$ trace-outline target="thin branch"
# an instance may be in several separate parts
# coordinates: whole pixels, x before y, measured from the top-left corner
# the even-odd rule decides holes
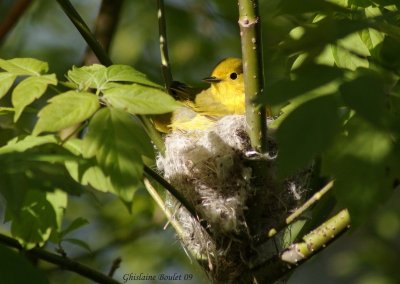
[[[261,26],[259,12],[259,5],[257,0],[239,0],[239,22],[241,38],[245,91],[246,113],[247,130],[250,138],[252,147],[259,152],[264,153],[267,151],[267,136],[266,113],[266,107],[254,103],[255,100],[262,95],[263,87],[262,47],[261,42]]]
[[[27,255],[43,260],[56,265],[62,268],[76,273],[87,278],[99,283],[106,284],[119,284],[120,282],[87,266],[84,265],[67,258],[54,253],[52,253],[40,248],[36,248],[26,251]],[[18,241],[12,238],[2,234],[0,234],[0,242],[10,247],[15,248],[19,250],[23,250],[23,248]]]
[[[159,36],[160,47],[161,63],[162,72],[164,80],[166,90],[171,94],[171,85],[173,80],[172,75],[170,68],[167,40],[166,22],[166,18],[164,0],[157,0],[157,14],[158,18]]]
[[[325,185],[322,189],[317,192],[310,198],[300,207],[297,209],[290,215],[280,224],[273,228],[268,229],[268,230],[265,234],[254,236],[253,240],[255,244],[259,244],[263,243],[267,241],[274,236],[279,232],[295,221],[308,209],[323,197],[333,186],[334,182],[330,181],[329,183]]]
[[[176,221],[169,209],[167,209],[163,200],[159,195],[156,189],[155,189],[147,178],[145,178],[144,181],[145,186],[147,190],[167,218],[169,222],[172,225],[179,236],[183,236],[184,231],[182,227],[178,221]]]
[[[29,7],[32,2],[32,0],[19,0],[14,3],[14,4],[11,9],[7,12],[5,19],[1,22],[0,27],[0,43],[4,40],[7,35],[12,29],[19,20],[20,18],[25,12]]]
[[[198,220],[198,221],[205,231],[211,236],[212,236],[212,234],[208,226],[208,224],[205,220],[201,218],[203,216],[199,216],[199,212],[197,212],[194,206],[188,202],[186,198],[169,183],[163,178],[150,168],[147,166],[145,166],[144,169],[145,174],[149,177],[153,178],[155,180],[169,192],[175,198],[185,207],[194,219]]]
[[[122,0],[103,0],[100,9],[99,13],[97,17],[94,35],[101,45],[105,51],[105,52],[109,53],[110,48],[112,40],[118,24],[119,17],[123,2]],[[89,48],[86,53],[84,61],[84,65],[90,65],[98,62],[98,60],[92,49]]]
[[[56,0],[60,5],[87,43],[94,52],[99,60],[103,65],[108,66],[113,64],[111,60],[108,55],[94,36],[86,24],[72,5],[69,0]],[[163,143],[161,143],[162,139],[159,133],[150,122],[148,118],[144,116],[138,115],[138,116],[143,123],[146,130],[150,137],[158,148],[160,152],[163,152]]]
[[[100,62],[106,66],[112,65],[112,62],[108,55],[94,36],[91,31],[82,18],[72,5],[69,0],[56,0],[62,8],[65,13],[80,33],[92,50],[93,50]]]
[[[347,209],[343,209],[343,210],[303,237],[303,241],[291,245],[278,255],[266,260],[257,260],[257,263],[252,265],[251,269],[253,270],[259,283],[273,283],[301,264],[308,260],[322,250],[329,244],[340,237],[343,233],[347,231],[350,226],[350,216]]]

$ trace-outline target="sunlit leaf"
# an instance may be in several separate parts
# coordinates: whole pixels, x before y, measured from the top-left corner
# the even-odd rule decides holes
[[[155,83],[148,79],[146,75],[138,71],[132,67],[127,65],[112,65],[107,68],[107,78],[108,82],[130,82],[149,86],[158,88],[162,88],[161,86]]]
[[[34,267],[30,261],[22,254],[8,248],[0,244],[0,271],[1,279],[2,283],[13,284],[27,283],[34,284],[48,284],[49,282],[45,276],[44,273]],[[23,271],[23,273],[20,272]]]
[[[338,129],[338,121],[337,105],[335,99],[331,96],[323,96],[318,98],[310,100],[301,105],[291,112],[281,124],[277,131],[277,139],[279,148],[278,159],[278,168],[281,174],[285,176],[294,172],[309,164],[314,156],[321,153],[329,146],[336,134]]]
[[[16,75],[4,72],[1,72],[0,75],[0,99],[5,95],[6,95],[9,90],[14,82],[16,78]]]
[[[49,104],[42,108],[38,115],[39,119],[33,131],[33,135],[37,135],[42,132],[49,131],[58,131],[82,122],[92,116],[100,107],[97,96],[91,93],[85,92],[68,91],[68,92],[55,96],[49,100]]]
[[[29,149],[33,148],[37,146],[46,144],[51,143],[57,143],[57,138],[53,135],[47,135],[43,136],[33,136],[17,137],[11,140],[4,146],[0,148],[0,154],[3,154],[13,152],[23,152]]]
[[[30,58],[17,58],[6,60],[0,58],[0,68],[10,73],[18,76],[22,75],[33,76],[38,76],[48,71],[48,63],[36,59]]]
[[[14,122],[17,121],[25,107],[30,104],[35,100],[41,97],[45,92],[49,84],[53,85],[57,85],[57,80],[54,74],[46,75],[38,77],[30,77],[24,80],[15,87],[12,93],[12,103],[15,108]]]
[[[87,90],[90,88],[98,89],[102,89],[102,87],[107,81],[107,69],[105,66],[98,64],[94,64],[89,66],[77,67],[75,66],[69,71],[67,76],[69,80],[77,85],[79,90]]]
[[[124,110],[132,114],[159,114],[171,112],[180,106],[171,96],[160,90],[135,84],[133,85],[116,87],[104,90],[104,99],[107,103],[109,105],[115,108]]]
[[[145,146],[143,143],[149,144],[149,140],[144,138],[142,128],[127,113],[114,109],[104,108],[97,112],[90,122],[87,135],[85,136],[82,150],[84,157],[89,158],[95,157],[99,165],[106,175],[110,177],[111,182],[119,195],[122,199],[128,202],[132,201],[133,195],[140,183],[143,170],[143,163],[141,157],[141,152]]]

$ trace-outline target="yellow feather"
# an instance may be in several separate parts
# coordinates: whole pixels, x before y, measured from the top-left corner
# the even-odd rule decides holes
[[[210,77],[203,79],[212,85],[209,88],[198,93],[195,97],[194,102],[190,100],[183,101],[184,106],[173,112],[171,119],[171,123],[168,127],[173,131],[179,131],[202,130],[211,126],[220,118],[227,115],[237,114],[241,115],[245,113],[245,100],[242,63],[241,59],[235,58],[226,58],[218,63],[212,72]]]

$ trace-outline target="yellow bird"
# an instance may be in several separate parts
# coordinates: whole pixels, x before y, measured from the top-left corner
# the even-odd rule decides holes
[[[186,95],[182,106],[172,113],[172,117],[170,119],[170,123],[166,129],[165,125],[166,121],[154,120],[158,129],[164,132],[168,129],[175,131],[180,131],[203,130],[213,125],[215,121],[224,116],[235,114],[243,115],[245,112],[245,99],[242,61],[238,58],[226,58],[218,63],[212,72],[210,77],[202,79],[212,85],[208,88],[194,95]]]

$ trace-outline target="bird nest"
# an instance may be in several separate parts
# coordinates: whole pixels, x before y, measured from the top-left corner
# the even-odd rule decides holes
[[[167,198],[166,203],[183,229],[179,237],[184,246],[203,266],[213,283],[253,283],[253,278],[248,262],[257,253],[252,241],[254,235],[264,234],[279,223],[298,205],[307,186],[309,178],[307,170],[288,179],[279,181],[275,174],[277,151],[276,143],[272,137],[268,137],[268,153],[263,156],[253,153],[246,130],[246,122],[244,116],[232,115],[221,118],[210,128],[204,131],[196,130],[183,133],[175,132],[166,136],[165,141],[166,148],[165,155],[158,157],[157,165],[167,179],[197,211],[197,217],[192,215],[171,196]],[[275,247],[270,253],[276,253]]]

